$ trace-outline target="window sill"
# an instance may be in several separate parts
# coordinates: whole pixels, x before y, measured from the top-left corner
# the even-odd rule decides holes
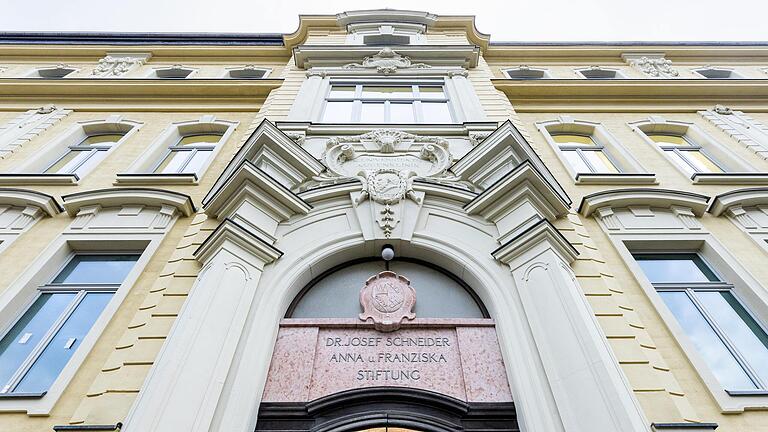
[[[696,173],[691,178],[693,184],[720,185],[744,184],[747,185],[768,185],[768,173]]]
[[[10,174],[0,174],[0,185],[77,185],[79,181],[77,174],[48,174],[32,173],[28,174],[24,173],[14,173]]]
[[[117,185],[155,185],[159,184],[168,185],[172,184],[189,185],[193,185],[198,184],[198,179],[197,175],[193,173],[177,174],[164,174],[142,173],[123,173],[117,174],[117,178],[114,184]]]
[[[86,425],[82,424],[78,425],[59,425],[53,426],[53,431],[119,431],[123,427],[122,423],[118,423],[111,425]]]
[[[659,184],[654,173],[620,173],[616,174],[606,173],[580,173],[576,175],[575,183],[581,185],[607,185],[628,184],[635,185],[639,184],[650,185],[654,185]]]
[[[746,396],[768,396],[768,390],[725,390],[729,396],[735,397]]]
[[[20,393],[0,394],[0,399],[37,399],[41,398],[46,395],[47,392],[42,392],[38,393]]]
[[[685,431],[689,432],[714,430],[718,428],[718,423],[704,423],[676,422],[674,423],[652,423],[651,427],[653,431]]]

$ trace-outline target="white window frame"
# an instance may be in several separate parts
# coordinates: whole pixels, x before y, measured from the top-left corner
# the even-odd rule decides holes
[[[127,140],[140,129],[143,124],[139,122],[128,120],[124,120],[119,116],[113,116],[105,120],[82,122],[75,124],[67,131],[58,137],[49,145],[43,148],[41,154],[20,167],[19,173],[34,174],[43,177],[57,175],[43,172],[67,154],[73,146],[75,147],[90,135],[97,135],[113,133],[124,133],[123,137],[115,144],[104,150],[93,150],[99,152],[87,159],[88,163],[97,156],[96,163],[91,163],[89,168],[82,170],[75,170],[72,174],[81,180],[94,169],[98,166],[98,162],[102,161],[118,148]]]
[[[235,121],[218,120],[213,115],[206,115],[197,120],[173,123],[151,144],[146,152],[130,166],[125,174],[152,177],[159,177],[171,175],[177,175],[194,174],[196,183],[203,176],[215,159],[218,154],[234,133],[239,123]],[[205,134],[208,133],[222,133],[221,138],[214,147],[208,159],[196,173],[190,173],[163,174],[153,172],[164,159],[171,149],[183,136]],[[124,177],[120,178],[119,182],[125,181]]]
[[[552,79],[551,75],[548,69],[539,67],[531,67],[522,65],[517,67],[504,69],[502,71],[506,76],[506,78],[516,80],[529,80]],[[540,77],[516,77],[512,76],[511,72],[519,72],[523,73],[529,71],[542,73]]]
[[[597,184],[620,183],[645,184],[657,184],[655,175],[648,173],[634,157],[608,130],[605,126],[599,123],[574,119],[569,116],[561,116],[557,119],[536,123],[537,128],[554,151],[572,178],[577,183],[583,183],[588,182]],[[596,145],[589,149],[600,149],[619,171],[618,173],[580,173],[575,170],[564,155],[561,145],[554,140],[553,136],[558,134],[569,134],[589,136]]]
[[[627,78],[621,69],[617,68],[610,67],[594,66],[589,67],[585,67],[574,69],[575,74],[580,78],[584,79],[600,81],[601,80],[626,79]],[[614,76],[609,78],[590,78],[583,74],[590,71],[614,72]]]
[[[768,320],[768,292],[710,233],[684,233],[661,230],[655,232],[648,230],[642,233],[613,233],[604,226],[610,240],[640,286],[646,294],[668,328],[723,411],[727,413],[741,413],[745,408],[765,406],[768,402],[768,392],[764,394],[757,392],[752,395],[732,395],[725,391],[685,332],[636,261],[632,253],[675,252],[695,252],[716,272],[733,286],[733,293],[758,322],[765,324]]]
[[[264,79],[268,78],[272,72],[272,68],[262,67],[257,66],[253,65],[243,65],[245,66],[230,67],[226,68],[224,73],[220,78],[231,79],[245,79],[249,80]],[[262,72],[262,76],[240,77],[233,77],[232,74],[234,72],[242,72],[244,71]]]
[[[723,67],[707,66],[697,68],[691,69],[694,74],[702,78],[707,79],[725,79],[723,80],[732,79],[745,79],[741,74],[737,72],[732,68]],[[729,72],[729,76],[724,78],[711,78],[706,76],[703,72],[708,72],[706,71],[723,72]]]
[[[116,229],[101,233],[83,233],[67,231],[61,235],[32,262],[23,272],[0,296],[0,333],[5,334],[19,318],[23,315],[37,298],[40,286],[51,280],[76,252],[108,251],[128,253],[141,249],[141,255],[98,318],[49,389],[42,397],[32,398],[24,398],[11,395],[0,397],[0,412],[25,412],[30,415],[49,415],[56,403],[107,326],[159,247],[167,229],[157,233],[145,232],[122,232]]]
[[[699,182],[698,177],[713,174],[720,176],[724,174],[739,174],[750,173],[757,174],[755,168],[713,138],[693,123],[667,120],[660,116],[651,116],[648,120],[628,123],[631,129],[639,135],[647,144],[651,146],[683,175],[695,182]],[[650,138],[646,134],[656,134],[676,136],[680,136],[693,145],[685,148],[697,149],[724,172],[722,173],[697,172],[694,168],[693,174],[689,174],[673,160],[661,146]]]
[[[411,98],[393,99],[398,103],[410,103],[414,108],[414,124],[454,124],[458,123],[456,112],[452,106],[450,94],[444,80],[423,80],[419,79],[401,80],[363,80],[352,78],[338,78],[330,81],[324,95],[323,104],[318,121],[325,123],[323,119],[328,102],[353,102],[352,117],[349,121],[343,123],[362,124],[360,117],[363,103],[384,100],[385,120],[375,124],[395,124],[387,122],[388,114],[392,100],[386,99],[366,99],[362,97],[362,86],[380,86],[384,87],[407,86],[412,86],[412,91],[415,96],[418,87],[441,87],[445,96],[441,99],[426,99],[416,96]],[[430,103],[445,103],[452,121],[442,123],[423,122],[423,113],[420,106],[423,101]],[[331,98],[330,93],[333,86],[356,86],[355,95],[350,98]]]

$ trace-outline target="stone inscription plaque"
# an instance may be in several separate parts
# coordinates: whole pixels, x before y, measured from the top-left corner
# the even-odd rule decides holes
[[[321,329],[319,333],[311,388],[310,399],[352,388],[378,386],[402,386],[438,390],[442,393],[464,400],[465,396],[461,365],[455,329],[403,329],[395,332],[387,333],[364,329]]]
[[[263,397],[264,402],[305,402],[350,389],[370,387],[406,387],[424,389],[444,394],[467,402],[505,402],[512,401],[494,327],[478,320],[477,324],[464,323],[452,326],[443,320],[437,326],[429,327],[427,320],[417,318],[395,331],[386,333],[375,330],[372,324],[343,324],[334,320],[285,320],[279,331]]]

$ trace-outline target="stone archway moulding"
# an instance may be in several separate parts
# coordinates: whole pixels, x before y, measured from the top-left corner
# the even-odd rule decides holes
[[[356,181],[291,193],[325,168],[271,124],[265,122],[251,136],[203,202],[209,216],[218,216],[221,225],[195,254],[203,267],[125,423],[126,432],[155,432],[171,430],[252,432],[255,428],[279,323],[294,297],[312,277],[333,266],[356,258],[376,255],[384,241],[392,242],[401,256],[426,259],[462,277],[478,293],[495,321],[501,352],[523,432],[647,431],[647,424],[569,267],[576,252],[551,223],[566,214],[571,202],[512,123],[505,123],[452,167],[452,171],[473,190],[428,182],[414,182],[413,187],[422,197],[420,204],[409,201],[408,224],[401,224],[389,239],[374,234],[375,218],[364,208],[370,201],[354,203],[361,186]],[[293,177],[276,178],[269,174],[267,161],[284,164]]]

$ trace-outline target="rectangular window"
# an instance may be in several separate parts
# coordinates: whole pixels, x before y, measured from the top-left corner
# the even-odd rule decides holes
[[[0,394],[42,394],[48,390],[130,271],[139,257],[138,253],[105,254],[79,253],[74,255],[50,283],[39,287],[37,298],[0,341]]]
[[[43,173],[54,174],[71,174],[86,168],[87,166],[98,162],[98,157],[99,151],[103,155],[118,142],[123,138],[124,134],[101,134],[88,136],[79,143],[68,147],[68,151],[45,169],[44,168]]]
[[[650,254],[641,253],[633,255],[639,265],[713,373],[725,390],[734,392],[743,391],[768,390],[768,335],[763,327],[748,311],[732,293],[733,286],[723,281],[696,253]]]
[[[334,84],[330,87],[322,117],[322,122],[335,123],[450,123],[454,121],[443,86],[439,85],[410,85],[348,84]]]
[[[591,136],[586,135],[564,134],[551,134],[552,138],[555,142],[566,160],[577,173],[620,173],[617,165],[613,163],[607,154],[604,147],[596,142]]]
[[[654,142],[671,158],[673,162],[691,176],[696,173],[720,173],[724,172],[720,165],[707,155],[706,155],[701,146],[696,143],[685,135],[655,134],[645,134]]]
[[[223,134],[212,134],[208,133],[183,136],[174,144],[169,146],[164,156],[156,165],[153,170],[154,173],[163,174],[194,173],[199,172],[202,167],[212,154],[222,138]]]

